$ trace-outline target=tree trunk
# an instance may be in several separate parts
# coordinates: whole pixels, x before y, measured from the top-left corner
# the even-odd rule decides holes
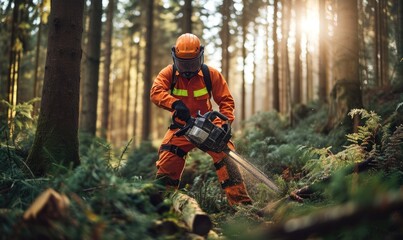
[[[105,50],[104,54],[105,56],[104,67],[103,78],[102,101],[102,105],[101,128],[101,137],[107,139],[107,135],[109,127],[109,107],[110,103],[109,99],[110,95],[110,76],[112,48],[113,25],[113,21],[115,5],[115,0],[109,0],[107,11],[107,16],[105,34]]]
[[[269,35],[270,29],[271,31],[269,20],[268,22],[269,11],[267,6],[266,8],[266,15],[267,23],[266,21],[267,27],[266,25],[265,40],[265,44],[266,42],[265,49],[265,64],[266,68],[265,83],[265,91],[264,104],[264,110],[269,112],[270,106],[269,102],[271,98],[269,97],[270,95],[270,67],[269,60],[270,56],[269,49],[270,49],[269,44]]]
[[[396,36],[397,40],[396,39],[397,45],[398,58],[397,61],[398,61],[397,68],[397,83],[401,85],[403,85],[403,1],[399,0],[397,2],[398,8],[397,19],[397,23],[398,29]]]
[[[291,9],[289,3],[283,0],[282,5],[282,27],[281,53],[282,68],[281,75],[282,75],[281,80],[281,88],[280,99],[281,97],[280,104],[280,111],[284,113],[288,113],[290,109],[290,89],[291,91],[290,85],[291,81],[290,76],[289,53],[288,46],[289,31],[291,14]]]
[[[339,0],[337,7],[337,11],[338,17],[337,28],[335,33],[334,40],[336,44],[334,44],[334,69],[333,67],[334,77],[336,82],[331,94],[331,105],[329,111],[329,119],[327,129],[327,131],[337,126],[344,126],[349,127],[353,126],[351,120],[348,116],[348,112],[354,108],[362,108],[362,95],[360,87],[358,53],[359,49],[358,30],[358,17],[357,0]]]
[[[386,6],[385,0],[379,0],[374,3],[375,5],[375,59],[376,63],[375,74],[376,78],[377,86],[387,86],[388,57],[387,32],[387,27],[386,23],[387,21],[386,16],[385,10],[386,12]]]
[[[229,49],[231,42],[230,27],[229,23],[231,18],[230,8],[232,4],[232,0],[223,0],[223,4],[221,8],[221,12],[223,20],[222,27],[220,34],[222,45],[222,54],[221,65],[222,73],[225,78],[227,82],[227,84],[229,84],[229,80],[230,60],[231,56],[230,55]]]
[[[145,141],[150,140],[151,126],[151,108],[150,93],[152,77],[152,63],[153,57],[152,59],[153,43],[153,22],[154,18],[153,14],[154,6],[154,0],[148,0],[147,3],[146,16],[147,14],[146,29],[146,45],[145,64],[144,79],[143,77],[144,82],[143,103],[143,113],[142,136],[142,140]]]
[[[185,0],[183,14],[183,32],[186,33],[192,33],[192,0]]]
[[[297,0],[296,3],[295,10],[296,16],[296,20],[297,24],[296,25],[295,46],[294,68],[293,89],[292,93],[293,97],[292,98],[292,105],[294,106],[297,104],[301,103],[301,85],[302,77],[301,79],[302,74],[301,61],[301,11],[306,8],[302,8],[303,3],[299,0]]]
[[[38,77],[39,71],[40,54],[40,50],[42,35],[42,26],[43,10],[44,4],[42,0],[38,5],[38,11],[39,19],[38,28],[37,39],[35,57],[35,68],[33,90],[33,96],[34,98],[39,97],[39,75]],[[39,109],[39,104],[35,103],[34,103],[34,107],[33,111],[34,115],[36,115]]]
[[[131,77],[132,79],[131,72],[132,67],[133,51],[133,42],[131,38],[127,44],[128,48],[127,66],[127,70],[125,71],[124,86],[125,98],[124,103],[125,101],[124,113],[121,117],[125,119],[123,127],[124,132],[123,139],[125,141],[129,139],[129,132],[130,118],[130,110],[131,96],[130,92],[131,88]]]
[[[48,43],[46,64],[44,82],[40,112],[35,138],[26,163],[35,176],[40,176],[49,173],[61,172],[80,164],[78,149],[78,127],[80,71],[82,24],[84,0],[78,0],[65,1],[61,0],[54,0],[51,4],[51,10],[49,25]]]
[[[328,91],[327,82],[327,66],[328,62],[327,57],[327,49],[328,33],[327,29],[326,8],[326,1],[319,1],[319,76],[318,97],[320,102],[327,102]]]
[[[16,106],[17,102],[18,85],[20,57],[22,51],[21,41],[18,45],[19,33],[19,26],[21,23],[21,9],[24,9],[23,2],[20,0],[15,0],[12,14],[11,27],[9,55],[8,75],[7,86],[7,100],[11,106]],[[12,109],[7,109],[7,115],[6,119],[11,123],[13,116],[14,118]],[[12,135],[12,129],[8,129],[10,130],[10,135]]]
[[[194,233],[203,236],[207,235],[212,228],[212,223],[209,217],[199,206],[195,199],[192,198],[187,195],[183,194],[179,192],[175,192],[172,197],[173,206],[175,210],[179,213],[186,224],[190,229]]]
[[[279,88],[279,67],[278,46],[277,32],[278,20],[277,16],[278,8],[278,0],[274,0],[274,8],[273,31],[273,43],[274,41],[273,48],[274,55],[273,58],[274,61],[273,66],[273,76],[272,81],[273,79],[272,89],[273,105],[273,109],[277,111],[280,111],[280,104],[279,97],[280,99]]]
[[[246,56],[246,41],[247,21],[247,2],[248,1],[244,0],[242,1],[243,5],[242,17],[241,21],[242,27],[242,50],[241,48],[242,54],[242,60],[243,64],[242,68],[242,72],[241,93],[241,125],[243,126],[246,119],[246,81],[245,76]]]
[[[256,112],[256,83],[257,79],[256,77],[257,73],[256,72],[257,70],[256,57],[254,57],[253,62],[253,69],[252,76],[253,74],[252,84],[251,89],[252,87],[251,102],[251,115],[254,115]],[[258,30],[258,26],[256,22],[254,24],[254,33],[253,52],[254,56],[256,56],[257,46],[257,40],[259,36]]]
[[[139,74],[140,66],[140,49],[141,51],[140,43],[140,39],[138,39],[138,42],[135,42],[136,46],[136,69],[134,93],[134,108],[133,127],[133,146],[137,146],[138,132],[138,116],[138,100],[139,90],[140,72]]]
[[[83,90],[82,103],[80,119],[80,130],[95,137],[96,131],[97,110],[98,92],[99,70],[100,60],[100,49],[102,26],[102,0],[91,0],[91,7],[89,24],[88,41],[86,49],[86,66]]]

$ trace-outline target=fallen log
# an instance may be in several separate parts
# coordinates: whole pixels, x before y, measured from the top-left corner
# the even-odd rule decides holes
[[[190,229],[191,232],[201,236],[207,235],[212,228],[212,222],[209,216],[201,209],[196,200],[189,196],[178,191],[172,194],[172,200],[175,211],[179,213],[186,224]]]
[[[314,236],[318,237],[330,234],[344,228],[354,227],[357,224],[367,222],[372,222],[376,221],[383,222],[396,214],[394,213],[403,214],[403,192],[399,192],[397,193],[391,193],[376,199],[370,204],[362,206],[356,203],[349,203],[324,209],[320,211],[307,216],[298,217],[290,219],[282,223],[277,224],[271,227],[267,228],[264,234],[264,238],[271,239],[307,239]]]
[[[23,216],[23,220],[33,220],[40,219],[48,221],[48,220],[59,219],[65,217],[67,213],[70,202],[66,195],[61,194],[50,188],[40,194],[31,205],[25,212]]]

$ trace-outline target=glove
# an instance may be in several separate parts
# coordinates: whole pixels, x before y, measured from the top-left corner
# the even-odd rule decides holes
[[[172,105],[172,107],[176,112],[178,118],[183,121],[187,121],[190,117],[190,113],[189,110],[183,102],[184,101],[179,100],[177,101],[175,101]]]

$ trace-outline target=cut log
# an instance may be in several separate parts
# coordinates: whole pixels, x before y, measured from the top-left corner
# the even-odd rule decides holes
[[[64,194],[60,194],[52,189],[50,188],[39,195],[36,199],[31,205],[25,212],[23,216],[23,220],[32,220],[40,218],[43,219],[56,219],[61,218],[65,216],[67,212],[69,204],[69,199]]]
[[[353,227],[357,224],[367,221],[375,222],[377,221],[384,222],[391,218],[395,213],[402,214],[403,210],[403,192],[396,193],[391,193],[376,199],[370,204],[362,206],[356,203],[349,203],[342,205],[327,208],[307,216],[293,218],[282,223],[277,224],[272,227],[268,228],[265,234],[265,238],[270,239],[275,239],[279,238],[284,239],[308,239],[313,236],[317,237],[336,232],[340,229],[347,227]]]
[[[196,200],[185,194],[181,193],[178,191],[172,195],[173,206],[175,211],[179,213],[186,224],[190,229],[190,231],[201,236],[207,235],[212,228],[212,222],[209,216],[201,209]]]

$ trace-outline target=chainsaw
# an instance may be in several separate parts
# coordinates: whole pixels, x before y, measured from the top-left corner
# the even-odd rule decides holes
[[[217,111],[208,112],[201,116],[200,110],[196,117],[190,117],[183,125],[176,120],[176,111],[172,116],[172,124],[180,129],[174,134],[177,136],[183,136],[196,146],[198,148],[203,151],[223,152],[231,159],[244,169],[246,170],[271,189],[277,192],[279,191],[278,187],[261,171],[228,147],[228,143],[232,137],[230,124],[223,124],[223,127],[219,127],[212,122],[217,118],[218,118],[228,123],[228,117]]]

